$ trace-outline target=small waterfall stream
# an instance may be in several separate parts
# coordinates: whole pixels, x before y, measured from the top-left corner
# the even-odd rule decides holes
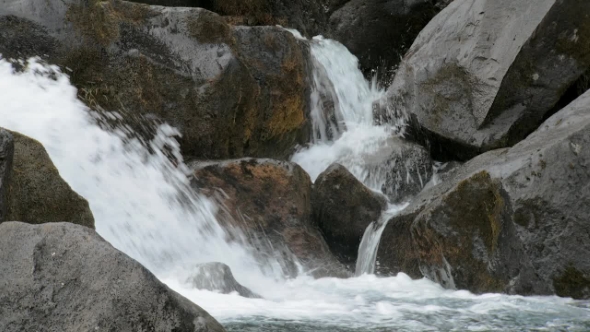
[[[292,160],[300,164],[311,176],[313,180],[323,171],[333,163],[340,163],[345,167],[370,189],[380,192],[384,186],[388,166],[383,163],[371,163],[371,159],[382,159],[382,155],[391,149],[391,137],[396,135],[396,128],[404,124],[393,124],[376,125],[373,113],[373,105],[383,97],[384,91],[377,86],[375,80],[368,82],[359,69],[357,58],[338,42],[320,37],[315,37],[311,42],[311,51],[314,68],[314,89],[312,93],[313,108],[311,114],[314,130],[312,140],[313,144],[308,148],[299,152],[293,156]],[[355,275],[374,274],[376,257],[381,235],[389,219],[404,207],[391,204],[378,220],[371,221],[360,244]]]

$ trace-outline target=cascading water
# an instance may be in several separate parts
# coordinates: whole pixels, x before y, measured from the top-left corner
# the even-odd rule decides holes
[[[340,43],[317,36],[311,42],[311,52],[314,68],[314,90],[312,94],[313,107],[311,113],[314,131],[313,144],[312,146],[295,154],[291,160],[299,164],[309,173],[313,180],[333,163],[340,163],[345,167],[370,189],[380,192],[385,184],[388,167],[384,162],[371,162],[389,149],[388,145],[392,144],[391,137],[403,123],[382,125],[375,125],[373,110],[373,104],[383,97],[384,91],[378,88],[375,82],[367,82],[358,67],[358,60]],[[390,217],[400,210],[402,206],[391,205],[379,220],[373,220],[367,229],[360,245],[356,268],[356,276],[374,273],[376,255],[381,235]]]
[[[293,280],[281,280],[279,262],[272,260],[260,263],[243,244],[225,241],[226,231],[220,228],[215,219],[217,206],[189,189],[185,170],[182,164],[174,166],[160,150],[161,146],[178,147],[170,136],[176,132],[170,126],[162,125],[151,143],[154,151],[149,153],[138,141],[124,139],[129,133],[127,129],[109,133],[95,125],[86,108],[76,97],[76,91],[69,83],[66,76],[36,62],[31,62],[25,71],[17,73],[7,61],[0,59],[0,126],[26,134],[42,142],[65,180],[79,193],[88,199],[95,218],[98,232],[113,245],[141,262],[171,287],[202,307],[223,323],[228,331],[504,331],[542,330],[547,331],[586,331],[590,329],[590,303],[552,297],[525,297],[494,294],[474,295],[468,292],[446,290],[427,280],[412,280],[403,274],[388,278],[379,278],[369,275],[348,279],[327,278],[316,280],[303,276]],[[247,299],[234,294],[226,295],[194,289],[185,283],[185,274],[193,264],[207,261],[220,261],[230,265],[237,280],[261,295],[264,299]],[[333,152],[325,163],[342,160],[376,141],[386,131],[374,133],[359,131],[360,136],[351,135],[355,127],[346,123],[347,130],[333,143],[319,143],[306,153]],[[336,62],[342,57],[351,57],[347,51],[341,50],[330,55]],[[356,175],[362,177],[361,168],[353,169]],[[373,137],[374,141],[358,142],[367,137]],[[305,153],[301,152],[297,157],[306,161]]]
[[[41,65],[33,58],[23,73],[13,74],[11,65],[3,60],[1,66],[0,103],[2,107],[0,125],[32,137],[43,143],[65,180],[80,194],[88,200],[96,221],[96,230],[117,248],[125,252],[159,275],[188,272],[195,264],[213,261],[224,261],[245,280],[258,281],[263,273],[278,279],[281,275],[278,262],[266,262],[263,266],[238,242],[226,243],[227,232],[218,225],[216,218],[216,205],[194,192],[189,186],[188,169],[182,162],[177,142],[171,137],[179,133],[168,125],[158,127],[155,138],[150,142],[152,153],[137,140],[128,140],[130,128],[119,128],[111,133],[98,127],[85,105],[76,99],[76,89],[71,86],[67,77],[59,72],[58,68]],[[174,166],[162,151],[164,146],[170,147],[175,158],[181,162]],[[117,117],[117,114],[106,114],[107,117]]]

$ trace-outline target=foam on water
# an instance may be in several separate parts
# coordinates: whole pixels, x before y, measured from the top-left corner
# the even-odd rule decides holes
[[[317,280],[302,277],[265,290],[258,290],[265,299],[247,299],[234,295],[222,295],[210,292],[183,288],[173,282],[167,282],[171,287],[198,303],[202,302],[203,308],[222,321],[229,331],[522,331],[586,331],[590,326],[589,308],[586,303],[553,297],[526,297],[495,294],[475,295],[465,291],[451,291],[427,280],[411,280],[406,274],[400,274],[396,277],[380,278],[370,275],[344,280],[328,278]]]
[[[445,290],[428,280],[413,280],[402,274],[387,279],[368,275],[344,280],[330,278],[317,280],[301,277],[294,280],[283,280],[274,273],[273,260],[261,264],[242,244],[225,242],[225,231],[219,227],[215,219],[216,205],[189,190],[185,169],[182,164],[175,168],[157,148],[165,144],[174,147],[176,143],[169,137],[176,132],[167,125],[160,127],[157,137],[151,143],[156,149],[152,155],[138,142],[125,140],[126,128],[114,133],[105,131],[96,126],[86,107],[76,99],[76,92],[65,75],[33,61],[24,72],[15,73],[9,63],[0,59],[0,126],[26,134],[42,142],[65,180],[79,193],[88,199],[95,218],[98,232],[113,245],[141,262],[171,287],[207,310],[221,321],[229,331],[480,331],[526,331],[536,329],[543,331],[586,331],[590,329],[590,303],[554,297],[525,297],[489,294],[477,296],[467,292]],[[237,280],[265,298],[248,299],[192,289],[186,285],[184,272],[191,264],[215,260],[230,265]]]
[[[168,125],[160,126],[151,145],[155,152],[151,153],[136,140],[125,139],[130,129],[120,128],[112,133],[103,130],[96,125],[84,104],[77,100],[76,91],[69,83],[68,77],[60,73],[56,67],[49,67],[32,60],[24,72],[15,74],[10,64],[3,60],[0,64],[0,126],[19,132],[39,140],[43,144],[65,180],[80,194],[88,200],[96,221],[96,230],[117,248],[125,252],[159,275],[171,272],[178,273],[192,268],[195,264],[213,261],[223,261],[245,281],[254,283],[267,277],[282,278],[278,262],[268,261],[261,265],[242,244],[226,242],[227,232],[219,226],[215,217],[217,207],[207,199],[196,194],[189,188],[188,170],[182,162],[177,142],[170,137],[178,133]],[[161,151],[164,145],[170,147],[180,164],[175,167]]]

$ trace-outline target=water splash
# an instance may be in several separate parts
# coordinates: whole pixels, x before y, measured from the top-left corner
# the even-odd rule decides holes
[[[100,129],[88,108],[77,99],[77,90],[69,84],[69,79],[57,67],[45,65],[32,58],[22,72],[15,72],[10,63],[0,59],[0,126],[22,133],[38,140],[44,145],[62,176],[73,189],[88,200],[96,221],[96,230],[109,242],[144,265],[158,276],[183,273],[199,263],[215,261],[223,262],[230,266],[240,281],[246,284],[264,284],[266,279],[282,279],[282,271],[279,261],[268,258],[262,262],[252,254],[237,230],[230,230],[235,241],[228,241],[228,230],[221,228],[216,219],[218,209],[216,205],[190,188],[190,171],[182,162],[178,144],[173,137],[179,134],[175,129],[165,124],[158,127],[152,140],[146,146],[132,135],[131,129],[123,127],[112,131]],[[118,117],[113,113],[106,113],[107,117]],[[170,153],[177,162],[171,162]]]
[[[357,260],[355,270],[355,276],[359,277],[365,274],[375,274],[377,254],[382,234],[390,219],[406,207],[408,203],[400,205],[390,205],[388,209],[384,211],[378,220],[371,223],[366,229],[360,244],[359,247]]]

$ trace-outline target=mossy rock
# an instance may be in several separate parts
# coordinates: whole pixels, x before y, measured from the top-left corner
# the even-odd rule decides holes
[[[282,257],[284,274],[293,277],[297,275],[297,269],[294,258],[315,277],[345,277],[349,275],[346,270],[331,253],[317,225],[312,221],[311,192],[311,181],[309,175],[295,163],[266,159],[245,158],[220,162],[195,163],[193,167],[194,173],[193,188],[222,204],[225,208],[218,211],[218,219],[226,229],[239,228],[247,237],[248,243],[256,248],[260,259],[268,255]]]
[[[583,148],[590,143],[590,91],[586,93],[545,121],[540,128],[514,147],[487,152],[457,167],[443,178],[443,182],[423,190],[400,214],[391,219],[383,234],[378,255],[382,273],[406,272],[414,277],[425,276],[450,288],[468,289],[473,292],[501,292],[526,295],[541,295],[556,294],[560,296],[586,299],[590,297],[590,226],[588,222],[590,190],[590,150]],[[410,241],[406,235],[411,231]]]
[[[14,141],[14,153],[11,176],[7,192],[7,211],[4,221],[20,221],[35,224],[54,222],[69,222],[89,227],[94,229],[94,218],[86,200],[75,192],[71,188],[61,177],[42,144],[33,139],[13,131]]]

